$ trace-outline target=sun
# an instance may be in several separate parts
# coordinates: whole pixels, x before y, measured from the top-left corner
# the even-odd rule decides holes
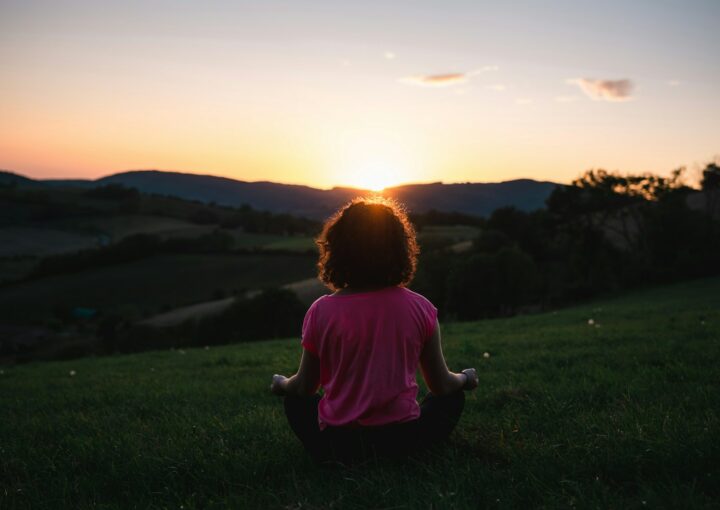
[[[396,165],[386,161],[373,160],[375,161],[366,161],[359,163],[347,172],[345,180],[349,186],[355,187],[372,191],[379,192],[400,183],[401,173]]]

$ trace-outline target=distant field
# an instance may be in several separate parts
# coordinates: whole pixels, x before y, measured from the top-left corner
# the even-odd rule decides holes
[[[163,310],[217,298],[218,290],[228,294],[238,291],[278,286],[311,277],[314,273],[315,257],[308,255],[264,254],[254,255],[208,254],[184,255],[184,254],[155,256],[128,263],[96,268],[78,273],[59,275],[0,288],[0,320],[11,321],[49,318],[56,306],[97,308],[106,312],[121,311],[137,316],[158,313]]]
[[[482,385],[468,397],[464,415],[445,451],[436,451],[401,464],[386,461],[335,472],[314,467],[285,423],[281,401],[267,392],[272,373],[290,374],[296,368],[300,350],[298,338],[250,344],[4,367],[0,379],[0,508],[275,508],[279,509],[360,508],[717,508],[720,497],[720,279],[716,278],[649,290],[542,315],[443,326],[446,354],[451,368],[478,367]]]
[[[181,234],[185,237],[193,237],[213,230],[216,226],[208,225],[199,225],[179,219],[156,215],[140,214],[118,214],[111,216],[95,216],[68,218],[56,221],[46,221],[42,223],[50,227],[82,231],[98,235],[105,234],[114,242],[128,236],[140,233],[177,236]]]
[[[471,244],[472,240],[479,236],[480,228],[472,226],[455,225],[453,226],[425,226],[418,234],[418,239],[422,248],[429,249],[449,247],[455,251],[461,252],[467,249]]]
[[[11,257],[19,255],[30,255],[40,257],[59,253],[72,252],[97,247],[98,243],[97,236],[75,231],[71,231],[49,228],[43,228],[19,227],[0,227],[0,257]]]
[[[234,248],[262,248],[265,250],[275,250],[304,252],[315,248],[314,242],[312,237],[304,236],[288,236],[269,234],[260,234],[237,231],[231,232],[235,241]]]
[[[170,310],[150,317],[140,323],[152,326],[161,327],[178,325],[189,319],[196,319],[217,314],[230,307],[235,300],[234,296],[229,298],[216,299]],[[317,278],[313,277],[285,284],[282,288],[291,289],[304,304],[309,305],[322,295],[330,292]],[[248,298],[258,294],[259,290],[249,290],[245,294]]]
[[[0,227],[0,258],[21,255],[43,256],[97,247],[102,243],[112,243],[117,242],[128,236],[138,234],[154,234],[164,239],[173,238],[196,238],[219,229],[217,225],[200,225],[178,219],[152,215],[122,215],[63,218],[58,220],[47,220],[35,225],[13,226]],[[221,229],[221,231],[232,236],[235,242],[234,248],[261,248],[300,251],[313,249],[315,245],[311,237],[248,233],[238,229]]]
[[[313,237],[297,236],[292,237],[282,237],[264,246],[265,249],[272,250],[306,251],[316,250],[317,248]]]

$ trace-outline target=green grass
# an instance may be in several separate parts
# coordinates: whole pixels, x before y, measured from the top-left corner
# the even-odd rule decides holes
[[[482,386],[468,397],[463,418],[445,448],[400,464],[387,461],[336,471],[314,467],[285,423],[281,401],[267,392],[272,373],[291,373],[298,362],[299,339],[212,348],[5,367],[0,378],[0,508],[476,508],[717,508],[720,494],[720,278],[654,289],[547,314],[444,326],[444,345],[452,369],[477,366]]]

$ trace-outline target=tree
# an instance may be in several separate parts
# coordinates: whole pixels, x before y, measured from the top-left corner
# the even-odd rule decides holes
[[[539,272],[531,257],[516,247],[507,246],[494,253],[477,253],[457,261],[448,278],[448,312],[462,321],[494,316],[511,315],[517,311],[518,306],[532,302],[537,298],[536,293],[539,281]]]
[[[703,177],[701,183],[701,187],[705,194],[707,211],[711,218],[718,218],[720,211],[720,167],[715,163],[709,163],[703,171]]]
[[[704,190],[715,190],[720,189],[720,166],[714,163],[709,163],[705,168],[702,173],[703,175],[701,183],[701,188]]]

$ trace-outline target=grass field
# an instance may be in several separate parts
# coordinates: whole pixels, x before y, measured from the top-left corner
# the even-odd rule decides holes
[[[444,344],[450,368],[478,367],[482,386],[468,397],[465,412],[447,447],[401,463],[382,461],[350,469],[330,470],[314,467],[285,423],[281,401],[267,392],[272,373],[292,373],[299,356],[298,338],[199,350],[153,352],[136,355],[3,367],[0,382],[0,508],[350,508],[718,508],[720,492],[720,278],[653,289],[547,314],[444,326]]]
[[[218,298],[213,294],[219,289],[229,294],[236,290],[246,290],[278,286],[310,277],[314,274],[315,257],[308,255],[277,254],[174,254],[158,255],[127,263],[89,269],[82,272],[52,276],[0,288],[0,320],[48,320],[57,306],[79,306],[99,309],[106,313],[117,311],[132,316],[155,314],[168,309]]]

